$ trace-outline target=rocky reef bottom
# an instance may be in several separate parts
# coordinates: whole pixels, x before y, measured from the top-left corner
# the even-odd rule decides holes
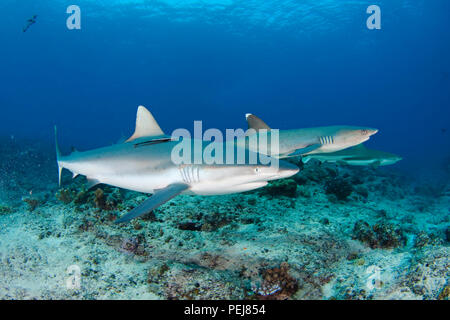
[[[64,175],[62,190],[58,188],[52,148],[35,142],[15,144],[7,141],[0,145],[0,299],[449,299],[450,183],[448,168],[443,168],[439,179],[428,182],[408,176],[394,168],[377,168],[339,167],[309,161],[293,179],[276,181],[262,189],[246,193],[214,197],[178,196],[148,215],[124,225],[115,225],[114,220],[146,199],[147,195],[105,186],[88,191],[83,187],[85,180]]]

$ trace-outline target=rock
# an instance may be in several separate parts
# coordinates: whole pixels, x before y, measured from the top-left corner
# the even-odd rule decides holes
[[[67,204],[71,203],[74,197],[75,196],[73,191],[68,189],[60,189],[55,195],[56,198],[65,204]]]
[[[283,179],[281,180],[277,180],[271,183],[263,189],[263,192],[268,194],[272,196],[279,196],[296,197],[297,183],[294,179]]]
[[[13,212],[12,208],[11,208],[7,206],[0,205],[0,215],[8,214]]]
[[[179,224],[178,222],[177,228],[181,230],[194,231],[201,231],[202,229],[202,224],[198,222],[180,222]]]
[[[388,223],[377,223],[371,227],[367,222],[361,220],[356,222],[353,230],[353,234],[352,238],[358,240],[367,244],[372,248],[394,248],[402,246],[406,244],[406,239],[401,228],[392,224]]]
[[[289,274],[289,263],[283,262],[280,267],[276,267],[271,269],[264,270],[262,273],[263,281],[259,288],[255,289],[258,298],[263,300],[268,299],[284,300],[290,297],[296,293],[299,288],[298,281]]]
[[[305,165],[303,169],[298,174],[294,176],[294,178],[300,186],[307,183],[311,181],[319,183],[327,179],[332,178],[337,176],[337,169],[324,165],[319,162],[312,160]]]
[[[446,285],[439,295],[438,298],[440,300],[449,300],[450,298],[450,285]]]
[[[368,190],[365,187],[361,186],[357,186],[354,190],[356,193],[364,198],[367,198],[369,194]]]
[[[346,200],[348,196],[352,193],[353,189],[353,186],[346,180],[342,178],[337,177],[327,181],[325,185],[325,192],[328,194],[336,196],[337,199],[343,201],[341,200]]]
[[[38,206],[39,204],[39,200],[34,198],[25,198],[22,200],[28,204],[28,208],[30,212],[34,211]]]
[[[430,235],[423,231],[422,231],[418,233],[414,240],[414,247],[417,248],[422,248],[429,245],[438,245],[443,241],[436,236],[437,235],[431,234]]]

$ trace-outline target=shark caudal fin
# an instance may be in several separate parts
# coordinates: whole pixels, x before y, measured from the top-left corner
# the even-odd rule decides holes
[[[59,186],[61,186],[61,176],[63,167],[60,164],[61,153],[59,148],[57,136],[57,128],[55,124],[54,128],[55,136],[55,145],[56,153],[58,168],[58,172],[59,176],[58,181]]]

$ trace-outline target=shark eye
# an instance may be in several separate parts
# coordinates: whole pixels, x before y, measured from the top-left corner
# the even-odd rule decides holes
[[[256,172],[254,173],[259,173],[260,171],[261,170],[257,167],[255,167],[254,171]]]
[[[361,132],[362,135],[367,135],[368,134],[368,130],[364,129],[362,129]]]

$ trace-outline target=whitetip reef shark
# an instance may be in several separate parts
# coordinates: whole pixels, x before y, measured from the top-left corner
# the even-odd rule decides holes
[[[76,151],[67,156],[62,156],[57,143],[55,126],[55,140],[58,166],[59,170],[59,184],[61,184],[61,173],[63,168],[70,170],[74,176],[83,175],[87,177],[89,188],[101,183],[140,192],[153,194],[139,206],[118,219],[116,223],[125,222],[150,212],[154,209],[180,194],[213,195],[218,195],[248,191],[266,186],[269,181],[289,177],[295,174],[299,171],[298,167],[290,163],[276,160],[278,165],[262,164],[259,158],[256,164],[249,163],[250,157],[246,157],[247,162],[243,164],[175,164],[172,160],[172,150],[179,142],[164,134],[151,113],[144,106],[139,106],[137,112],[135,133],[123,143],[83,152]],[[202,141],[202,147],[200,151],[204,151],[205,145]]]
[[[327,162],[357,166],[369,166],[376,167],[394,164],[402,159],[400,156],[390,153],[366,148],[363,144],[362,144],[336,152],[331,153],[313,154],[307,155],[301,159],[305,164],[312,159],[316,159],[322,162]]]
[[[284,158],[326,153],[335,152],[360,144],[370,139],[370,137],[378,132],[379,130],[367,127],[345,126],[326,126],[320,127],[285,130],[278,130],[279,139],[278,137],[279,145],[275,148],[264,150],[258,149],[258,145],[248,143],[248,139],[252,134],[247,134],[245,138],[238,139],[238,145],[245,146],[253,151],[276,156],[277,152],[279,158]],[[252,114],[246,114],[246,118],[249,129],[253,129],[257,136],[261,132],[267,133],[270,141],[271,128],[265,122],[258,117]]]

